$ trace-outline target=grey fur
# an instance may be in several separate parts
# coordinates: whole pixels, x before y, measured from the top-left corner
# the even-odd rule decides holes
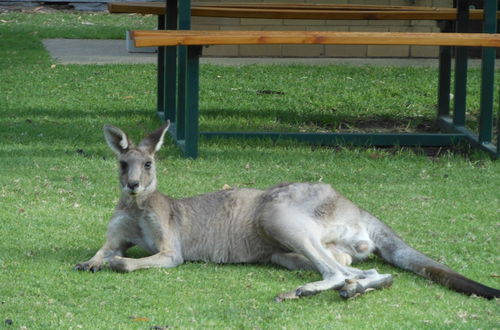
[[[164,195],[157,191],[154,155],[162,145],[167,125],[150,134],[136,148],[121,129],[110,126],[104,126],[105,140],[118,156],[120,167],[121,198],[109,224],[106,243],[89,261],[75,265],[77,270],[98,271],[107,261],[112,269],[124,272],[153,267],[174,267],[187,260],[223,263],[274,263],[290,269],[313,269],[321,273],[323,280],[306,284],[292,291],[278,295],[277,301],[311,295],[330,289],[338,289],[342,297],[349,298],[373,289],[386,287],[392,285],[392,275],[379,273],[375,270],[361,270],[350,267],[351,262],[362,260],[373,252],[396,266],[409,270],[460,292],[479,295],[487,298],[500,297],[499,291],[468,279],[420,253],[407,245],[388,227],[372,215],[356,206],[327,184],[319,183],[284,183],[265,190],[249,189],[230,189],[178,200]],[[152,256],[136,259],[124,257],[126,250],[133,245],[140,245]]]

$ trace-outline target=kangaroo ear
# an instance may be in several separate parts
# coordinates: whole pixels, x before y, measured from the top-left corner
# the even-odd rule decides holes
[[[150,134],[144,139],[143,139],[139,145],[139,147],[146,148],[149,153],[153,154],[159,150],[163,144],[165,135],[170,125],[170,121],[167,121],[166,124],[161,127]]]
[[[118,128],[110,125],[105,125],[103,128],[104,134],[106,141],[109,146],[115,153],[119,155],[127,151],[131,146],[132,148],[132,143],[124,132]]]

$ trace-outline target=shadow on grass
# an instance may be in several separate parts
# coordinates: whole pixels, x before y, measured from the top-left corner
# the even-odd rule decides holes
[[[55,108],[42,108],[36,107],[22,106],[15,109],[9,109],[9,111],[0,112],[0,122],[3,126],[7,126],[11,122],[24,122],[27,124],[46,124],[59,125],[70,120],[79,120],[78,124],[84,123],[91,127],[100,118],[108,120],[113,120],[119,122],[127,122],[127,118],[139,118],[143,117],[139,122],[135,121],[128,124],[131,127],[135,127],[143,121],[147,121],[152,117],[156,119],[156,109],[131,107],[131,108],[124,107],[120,109],[114,109],[94,107],[87,110],[76,109],[67,107]]]
[[[231,109],[209,109],[200,111],[204,121],[204,127],[207,131],[221,129],[221,125],[216,125],[217,121],[224,118],[224,122],[230,121],[235,122],[248,121],[252,126],[247,128],[235,127],[235,124],[229,126],[227,130],[269,130],[272,125],[277,126],[284,126],[290,128],[294,131],[363,132],[435,132],[440,131],[435,120],[425,117],[397,116],[390,114],[373,114],[364,116],[358,115],[340,114],[334,109],[329,110],[329,113],[300,113],[294,110],[256,109],[239,110]],[[264,128],[254,126],[257,118],[270,124],[263,124]]]
[[[58,157],[63,155],[87,158],[112,158],[104,141],[101,125],[110,124],[118,126],[130,134],[134,141],[138,141],[146,134],[161,125],[154,109],[143,108],[105,109],[74,110],[64,107],[58,109],[21,107],[16,112],[16,116],[0,113],[0,134],[2,142],[3,155],[8,158],[17,157]],[[370,115],[360,119],[360,115],[339,114],[333,109],[328,113],[319,113],[303,114],[293,110],[255,109],[246,111],[229,109],[202,109],[202,131],[252,131],[293,132],[390,133],[439,132],[437,125],[433,120],[421,117],[417,118],[406,116]],[[253,139],[248,144],[241,139],[230,143],[225,139],[206,140],[202,138],[200,147],[207,143],[213,146],[220,145],[219,151],[203,150],[202,157],[229,157],[228,153],[233,153],[235,157],[241,157],[251,148],[270,148],[269,153],[276,152],[275,147],[304,147],[309,145],[292,140]],[[412,148],[416,154],[423,154],[433,158],[451,152],[467,156],[471,150],[460,146],[441,148]],[[161,155],[181,155],[173,143],[167,142]],[[403,149],[399,148],[382,148],[391,154]],[[334,146],[333,150],[351,148],[353,146]],[[219,118],[225,118],[224,122],[217,124]],[[230,123],[225,127],[228,118]],[[238,148],[233,148],[236,143]]]
[[[15,116],[0,112],[0,146],[4,151],[4,155],[21,156],[54,157],[62,154],[86,157],[104,157],[109,156],[102,132],[102,125],[109,124],[119,126],[129,133],[131,137],[137,141],[150,131],[161,125],[151,109],[130,109],[107,111],[97,109],[85,110],[75,110],[67,108],[54,109],[40,108],[26,108],[22,107],[15,112]]]

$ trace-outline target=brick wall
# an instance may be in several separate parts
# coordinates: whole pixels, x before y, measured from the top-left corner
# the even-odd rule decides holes
[[[397,20],[392,21],[356,20],[293,20],[271,19],[232,18],[193,17],[192,22],[192,28],[200,30],[291,30],[314,31],[361,31],[384,32],[440,32],[435,21]],[[388,46],[366,45],[231,45],[229,46],[211,46],[203,50],[203,56],[281,57],[438,57],[438,47],[428,46]],[[273,0],[268,2],[350,4],[393,5],[439,7],[452,7],[453,0],[316,0]],[[261,2],[267,1],[219,0],[197,0],[196,2]]]

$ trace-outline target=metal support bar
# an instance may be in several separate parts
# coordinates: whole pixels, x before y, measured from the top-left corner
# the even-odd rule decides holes
[[[443,116],[439,118],[439,125],[445,130],[457,134],[462,134],[466,141],[473,146],[477,148],[487,152],[491,155],[493,159],[498,159],[500,156],[500,148],[491,143],[484,142],[479,144],[478,136],[465,127],[459,126],[454,125],[453,120],[448,116]]]
[[[452,47],[446,46],[441,46],[439,49],[439,75],[438,82],[439,80],[438,101],[438,116],[443,115],[449,115],[450,111],[451,72],[452,54]],[[453,32],[454,28],[454,24],[449,21],[442,21],[437,24],[440,26],[441,32]]]
[[[468,47],[456,47],[455,77],[454,102],[454,124],[458,126],[464,126],[465,124],[466,101],[467,91],[467,75]],[[469,6],[468,1],[458,1],[457,8],[457,32],[462,33],[466,33],[468,29],[469,11]]]
[[[180,140],[184,140],[185,136],[185,130],[186,102],[187,94],[186,96],[187,74],[187,51],[186,46],[178,46],[178,52],[177,73],[178,81],[177,98],[178,96],[176,119],[176,139]]]
[[[188,97],[187,90],[188,79],[187,74],[187,66],[188,58],[186,46],[178,46],[177,49],[178,53],[177,66],[178,84],[177,88],[178,96],[176,120],[176,140],[185,140],[185,132],[186,124],[185,124],[187,100]],[[190,0],[180,0],[178,7],[178,24],[177,29],[182,30],[189,30],[191,27],[190,18],[191,20],[191,7]]]
[[[164,92],[165,88],[165,77],[164,73],[165,67],[165,47],[158,47],[157,60],[157,111],[160,115],[160,113],[164,113],[165,109],[165,104],[164,100],[165,94]],[[165,22],[166,18],[165,15],[158,15],[158,19],[157,26],[158,30],[165,30],[166,26]]]
[[[448,115],[450,112],[450,97],[451,75],[451,70],[452,48],[447,46],[441,46],[439,53],[439,80],[438,103],[438,115]]]
[[[479,143],[490,143],[492,138],[493,118],[494,85],[495,62],[496,52],[496,48],[483,48],[482,53],[482,70],[480,111],[479,124],[479,133],[478,135]],[[496,33],[497,29],[497,20],[495,14],[497,10],[497,1],[486,1],[484,5],[485,15],[483,30],[484,33]]]
[[[198,123],[199,113],[199,58],[202,52],[202,46],[189,46],[187,49],[187,61],[186,72],[187,76],[186,97],[185,101],[186,103],[185,108],[189,110],[185,114],[185,123],[184,121],[185,129],[185,148],[184,152],[186,157],[196,158],[198,154],[199,121]]]
[[[164,102],[163,110],[165,119],[175,123],[176,119],[176,114],[177,102],[176,98],[177,92],[177,47],[165,47],[165,63],[162,71],[161,71],[164,83],[164,89],[161,91],[164,96],[163,102]],[[166,3],[166,29],[171,30],[177,29],[178,19],[177,1],[167,0]]]
[[[479,131],[479,142],[491,142],[492,135],[493,119],[494,84],[494,77],[495,69],[494,71],[496,53],[496,49],[492,48],[483,48],[482,63],[481,97],[480,102]]]
[[[497,127],[497,138],[496,145],[497,147],[496,154],[494,154],[494,156],[496,159],[500,158],[500,104],[499,106],[498,112]]]
[[[190,30],[191,28],[191,1],[189,0],[178,0],[178,29],[181,30]]]
[[[442,133],[436,133],[432,134],[426,133],[419,133],[415,134],[405,133],[401,134],[397,133],[289,133],[267,132],[201,132],[200,135],[207,138],[214,138],[218,137],[231,138],[265,138],[273,140],[284,139],[291,139],[319,145],[343,145],[376,146],[444,146],[455,145],[464,139],[463,133],[454,133],[450,134]]]

